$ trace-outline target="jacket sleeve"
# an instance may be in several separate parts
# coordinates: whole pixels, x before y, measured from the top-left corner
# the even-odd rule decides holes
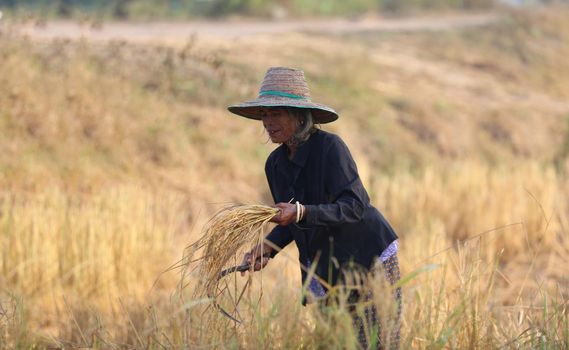
[[[359,176],[356,165],[346,145],[340,138],[336,136],[331,140],[331,144],[326,153],[323,162],[324,185],[331,199],[330,203],[311,205],[305,205],[306,210],[305,225],[310,226],[328,226],[349,223],[359,222],[362,218],[366,203],[369,203],[369,198],[364,188]]]
[[[288,227],[279,226],[275,226],[265,239],[280,248],[279,250],[274,250],[270,257],[274,257],[279,251],[292,242],[293,238],[291,231]],[[274,160],[272,156],[269,156],[265,165],[265,171],[270,191],[274,202],[276,203],[272,180],[274,178],[273,171],[273,162]]]

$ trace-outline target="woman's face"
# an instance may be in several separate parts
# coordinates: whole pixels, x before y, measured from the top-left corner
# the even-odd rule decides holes
[[[270,108],[265,108],[262,118],[263,125],[269,135],[270,138],[273,143],[286,143],[294,134],[297,131],[299,124],[298,120],[292,116],[290,116],[286,108],[272,107]]]

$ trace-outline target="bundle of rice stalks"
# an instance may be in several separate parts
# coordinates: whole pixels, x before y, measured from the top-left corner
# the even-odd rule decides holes
[[[251,248],[255,245],[262,242],[264,238],[264,226],[278,213],[278,209],[262,205],[253,205],[235,204],[223,208],[214,215],[203,228],[202,237],[188,248],[190,253],[203,249],[203,253],[200,262],[198,283],[194,292],[197,296],[217,296],[220,290],[219,286],[221,273],[231,260],[235,261],[242,257],[235,256],[245,248]]]

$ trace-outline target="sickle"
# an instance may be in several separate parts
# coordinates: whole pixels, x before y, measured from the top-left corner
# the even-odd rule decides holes
[[[238,272],[242,272],[247,271],[251,269],[251,264],[243,264],[228,268],[223,270],[219,273],[218,280],[232,273]],[[222,315],[223,315],[235,322],[241,324],[242,322],[234,317],[230,314],[217,303],[216,298],[208,294],[208,297],[212,299],[214,307],[220,311]],[[261,258],[270,258],[270,255],[265,255],[255,260],[255,263],[261,262]]]

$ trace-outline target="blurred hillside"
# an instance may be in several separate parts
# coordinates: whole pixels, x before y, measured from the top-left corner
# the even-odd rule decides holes
[[[296,0],[292,1],[280,0],[173,0],[56,0],[49,1],[40,0],[0,0],[0,8],[19,15],[31,14],[46,17],[76,17],[87,16],[101,18],[136,19],[147,18],[174,18],[240,16],[270,17],[280,19],[288,16],[359,15],[371,12],[379,12],[387,14],[396,14],[423,11],[458,10],[473,10],[486,9],[495,5],[501,1],[489,0],[346,0]]]
[[[181,47],[130,44],[116,41],[104,44],[55,40],[38,45],[5,32],[0,36],[0,127],[1,133],[0,184],[30,189],[54,183],[73,188],[96,188],[114,183],[134,180],[172,187],[202,198],[261,200],[265,196],[263,162],[274,145],[269,144],[260,123],[232,116],[225,108],[229,104],[254,97],[267,67],[281,65],[304,68],[315,99],[338,109],[340,121],[324,127],[345,137],[358,161],[364,179],[372,183],[376,174],[403,168],[414,172],[426,166],[465,160],[513,166],[525,160],[556,164],[560,170],[566,168],[569,151],[569,61],[567,8],[531,12],[511,12],[492,27],[434,33],[381,34],[373,33],[334,35],[298,34],[279,35],[279,41],[270,35],[216,42],[194,37]]]

